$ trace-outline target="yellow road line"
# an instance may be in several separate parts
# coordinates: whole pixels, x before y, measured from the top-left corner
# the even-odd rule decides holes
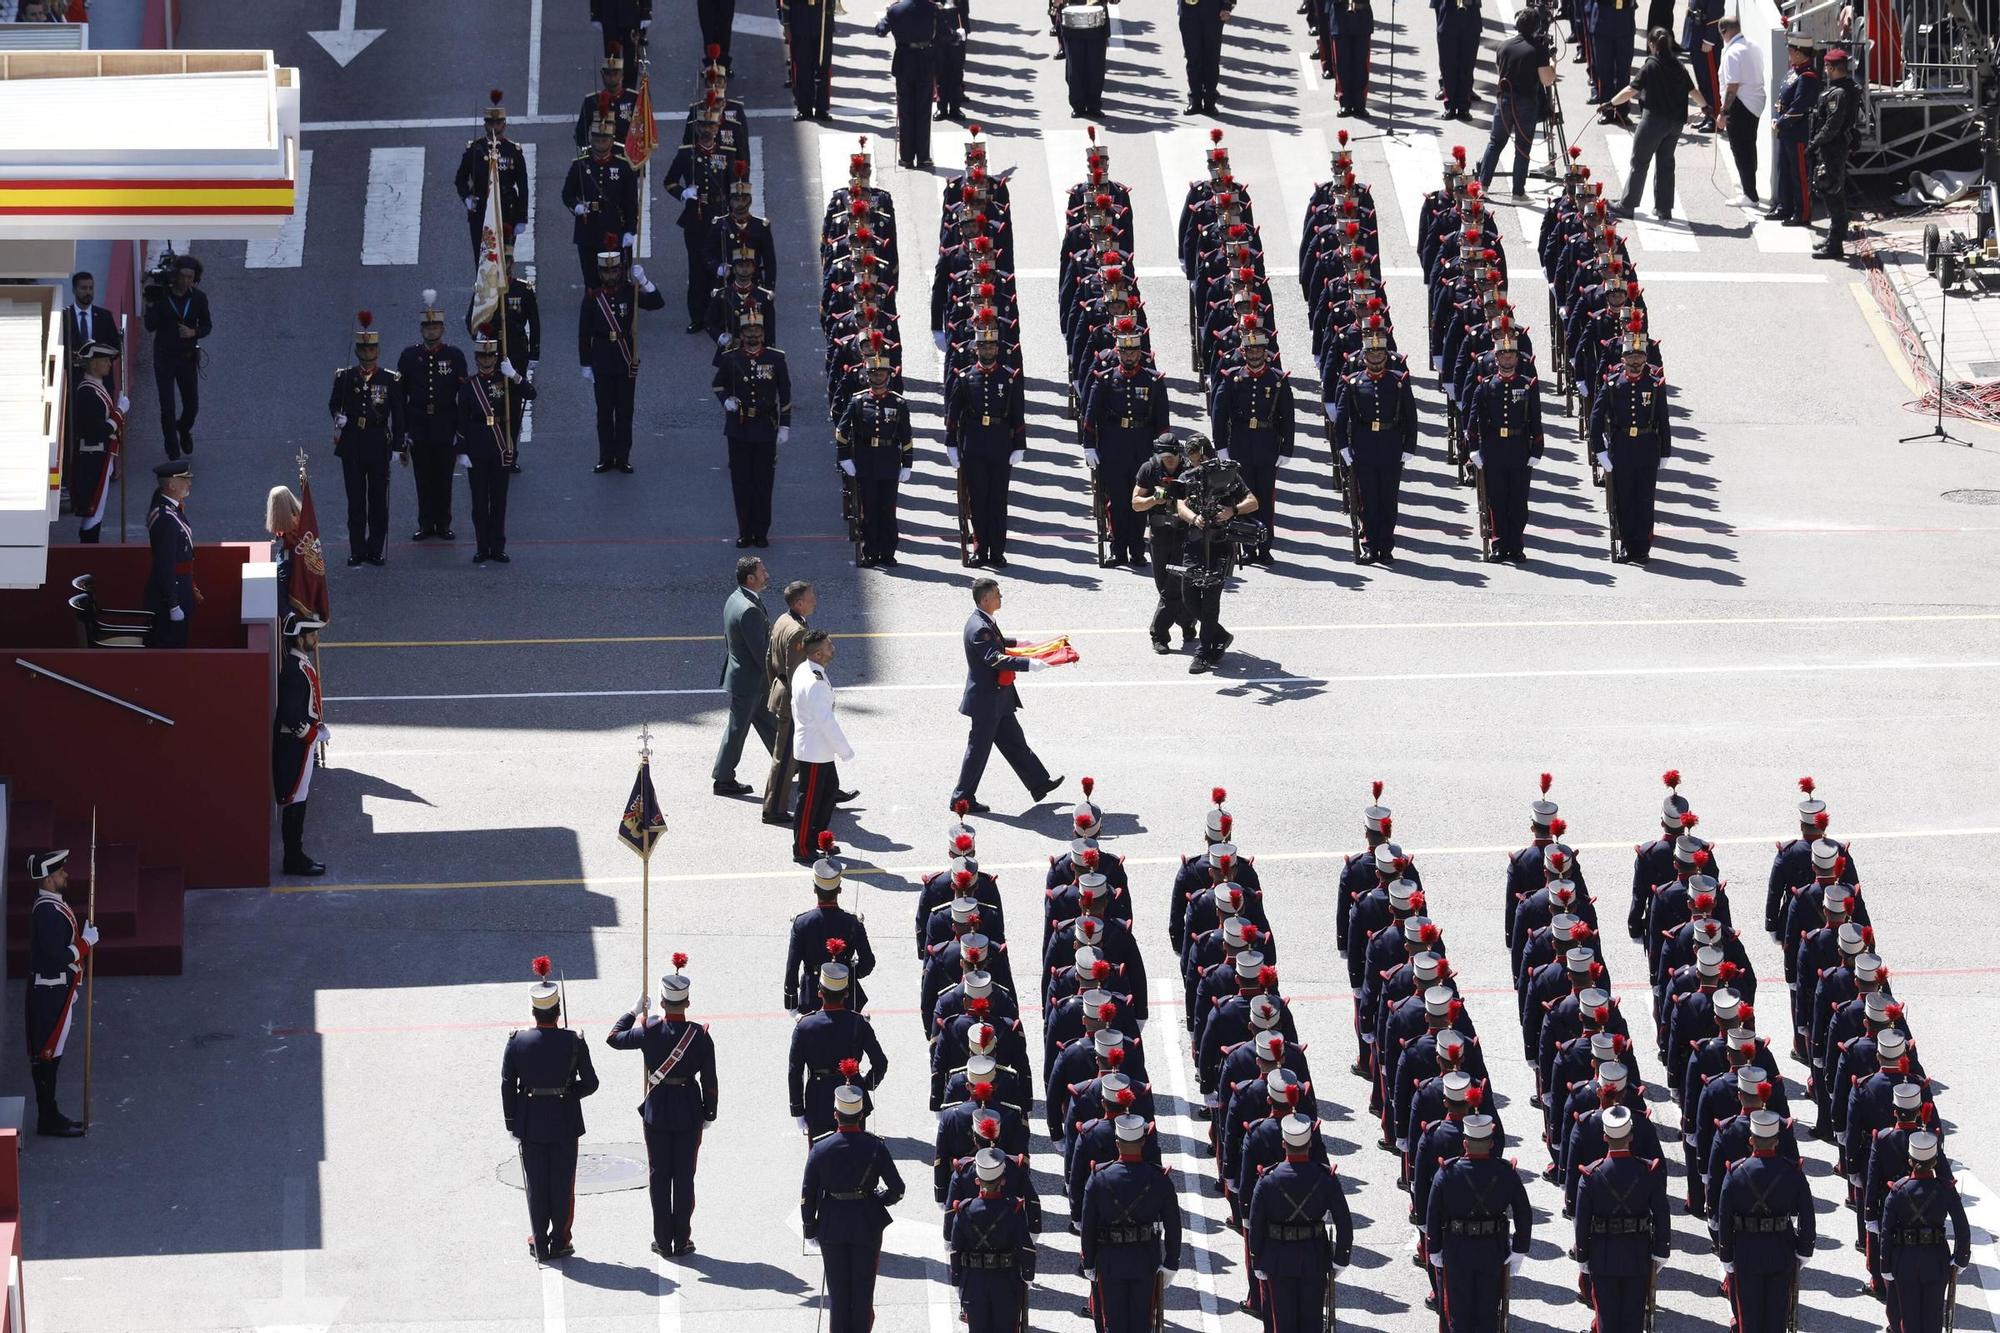
[[[640,884],[639,875],[501,880],[476,880],[402,883],[286,884],[274,885],[272,892],[299,893],[609,886]],[[655,884],[796,880],[810,873],[797,867],[777,870],[656,874],[650,877]],[[1850,842],[2000,837],[2000,826],[1855,833],[1842,836]],[[844,876],[914,878],[939,870],[941,862],[891,867],[856,865],[843,867]],[[1443,857],[1505,855],[1518,849],[1520,844],[1410,849],[1412,857]],[[1304,850],[1300,851],[1253,854],[1251,861],[1260,863],[1337,861],[1347,854],[1339,851]],[[1046,858],[1027,862],[980,864],[987,872],[1047,870]],[[1757,845],[1773,841],[1771,834],[1710,839],[1718,847]],[[1128,868],[1179,865],[1179,856],[1127,857]],[[1633,844],[1628,841],[1571,843],[1578,850],[1628,850]]]
[[[2000,612],[1966,613],[1904,613],[1869,615],[1668,617],[1552,620],[1503,620],[1352,622],[1238,627],[1237,634],[1378,632],[1393,631],[1528,630],[1718,626],[1790,626],[2000,622]],[[392,649],[629,644],[721,643],[721,635],[637,635],[392,641],[323,641],[322,649]],[[958,639],[960,629],[894,631],[844,631],[833,634],[838,639],[894,640],[899,639]],[[1150,633],[1142,626],[1092,628],[1090,636],[1135,635]]]

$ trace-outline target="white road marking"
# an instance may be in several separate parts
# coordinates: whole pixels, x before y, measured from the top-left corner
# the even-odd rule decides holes
[[[1325,130],[1309,126],[1296,135],[1272,140],[1272,152],[1282,208],[1282,227],[1275,237],[1267,221],[1262,226],[1268,254],[1274,241],[1280,237],[1284,239],[1283,254],[1296,255],[1302,240],[1308,206],[1320,175],[1329,171],[1330,153]]]
[[[829,198],[833,192],[846,185],[849,159],[858,149],[857,141],[841,135],[821,133],[815,137],[818,156],[819,183],[814,197],[821,200]]]
[[[528,209],[524,231],[514,240],[513,254],[516,266],[535,263],[538,200],[541,192],[537,181],[538,145],[532,142],[522,142],[520,146],[524,159],[525,173],[529,184]]]
[[[663,1255],[655,1258],[658,1281],[658,1326],[660,1333],[681,1333],[681,1279],[683,1272],[674,1261]]]
[[[1392,137],[1381,142],[1389,164],[1395,204],[1403,216],[1407,241],[1414,249],[1418,240],[1418,224],[1424,194],[1437,185],[1444,153],[1441,135],[1433,131],[1421,131],[1411,135]]]
[[[530,117],[539,116],[542,69],[542,39],[544,8],[544,0],[530,0],[530,41],[528,63],[528,79],[527,112]]]
[[[1185,1068],[1192,1056],[1186,1031],[1177,1024],[1158,1024],[1154,1030],[1173,1033],[1174,1052],[1167,1062],[1171,1094],[1191,1112],[1177,1117],[1159,1116],[1162,1122],[1174,1121],[1176,1133],[1189,1142],[1206,1137],[1202,1125],[1192,1118],[1189,1082]],[[1211,1218],[1217,1225],[1216,1235],[1226,1238],[1234,1234],[1224,1224],[1227,1204],[1213,1205],[1203,1189],[1200,1169],[1190,1154],[1180,1151],[1163,1155],[1179,1176],[1185,1211]],[[1220,1326],[1212,1256],[1204,1236],[1184,1228],[1183,1253],[1192,1250],[1203,1333],[1216,1333]]]
[[[425,149],[421,147],[377,148],[371,149],[366,196],[361,262],[365,266],[413,265],[417,263],[421,234]]]
[[[752,195],[752,210],[762,216],[765,200],[763,141],[760,136],[751,136],[749,148],[749,179]]]
[[[756,16],[744,13],[737,13],[733,19],[732,31],[737,34],[781,40],[783,36],[779,20],[772,17]]]
[[[654,191],[650,174],[651,158],[639,171],[639,185],[640,215],[637,233],[636,256],[640,259],[650,258],[652,253],[651,243],[653,202]]]
[[[1799,662],[1528,669],[1454,672],[1446,671],[1180,680],[1039,680],[1036,687],[1046,690],[1138,690],[1183,687],[1217,691],[1255,687],[1567,679],[1658,678],[1664,677],[1877,672],[1956,672],[2000,669],[2000,659],[1957,662],[1887,659],[1862,662]],[[326,703],[462,702],[610,698],[702,697],[724,695],[724,689],[700,688],[327,696]],[[961,689],[958,683],[928,682],[918,683],[842,685],[845,693],[937,692]]]
[[[1207,130],[1197,126],[1176,125],[1165,132],[1149,135],[1155,146],[1160,167],[1166,208],[1172,213],[1176,225],[1186,188],[1192,181],[1207,179],[1205,154],[1212,145]],[[1232,160],[1237,154],[1226,133],[1221,146],[1231,148]]]
[[[1957,1308],[1959,1327],[1974,1327],[1966,1316],[1983,1312],[1982,1324],[2000,1331],[2000,1313],[1994,1310],[1996,1297],[2000,1297],[2000,1247],[1994,1239],[2000,1236],[2000,1199],[1976,1177],[1962,1161],[1953,1161],[1952,1172],[1975,1236],[1970,1270],[1985,1301],[1986,1309],[1977,1313],[1968,1306],[1962,1287]],[[1984,1242],[1976,1239],[1982,1231],[1987,1238]]]
[[[1299,51],[1296,57],[1300,73],[1301,88],[1304,93],[1315,93],[1321,89],[1322,83],[1317,55],[1310,51]]]
[[[1086,177],[1086,150],[1089,142],[1084,130],[1048,129],[1042,135],[1046,171],[1054,216],[1059,227],[1065,215],[1070,180],[1081,181]],[[1017,258],[1019,242],[1017,237]]]
[[[1696,251],[1699,247],[1691,228],[1685,220],[1667,222],[1636,212],[1629,224],[1641,248],[1651,251]],[[1630,178],[1633,146],[1633,134],[1621,128],[1607,127],[1605,131],[1609,157],[1622,192],[1626,187]],[[1654,181],[1648,180],[1648,191],[1655,187]]]
[[[297,160],[294,210],[275,236],[247,241],[244,264],[246,268],[296,268],[302,265],[309,206],[313,154],[311,149],[300,149]]]
[[[566,1333],[566,1306],[562,1271],[554,1265],[548,1264],[541,1267],[541,1286],[543,1310],[542,1333]]]
[[[1766,218],[1760,207],[1744,206],[1740,210],[1751,225],[1752,236],[1759,252],[1781,254],[1809,254],[1815,242],[1815,232],[1809,227],[1792,227]]]

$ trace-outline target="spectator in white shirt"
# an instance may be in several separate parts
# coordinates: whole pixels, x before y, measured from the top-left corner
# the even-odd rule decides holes
[[[820,835],[828,826],[838,790],[837,760],[851,760],[855,755],[835,716],[834,691],[826,668],[834,656],[834,641],[824,630],[812,629],[803,636],[804,659],[794,671],[791,684],[794,753],[800,776],[800,793],[794,819],[794,861],[810,867],[819,855],[839,850],[819,847]]]
[[[1727,137],[1741,182],[1741,194],[1730,202],[1757,208],[1760,204],[1758,185],[1758,137],[1760,121],[1767,98],[1764,54],[1743,34],[1739,18],[1729,14],[1718,21],[1718,31],[1724,42],[1719,67],[1719,80],[1722,86],[1721,108],[1715,119]]]

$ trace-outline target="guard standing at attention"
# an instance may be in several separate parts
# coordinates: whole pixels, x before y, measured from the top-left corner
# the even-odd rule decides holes
[[[435,289],[424,289],[419,344],[405,348],[399,357],[396,375],[407,450],[417,493],[418,525],[410,540],[421,542],[432,537],[452,541],[452,477],[459,422],[457,412],[460,385],[470,373],[464,352],[443,342],[444,320]]]
[[[512,424],[516,415],[512,405],[514,398],[533,399],[536,386],[522,378],[511,364],[502,362],[491,328],[482,328],[475,342],[475,373],[461,383],[457,412],[457,454],[467,465],[476,543],[474,563],[508,563],[505,523],[510,476],[517,449]]]
[[[186,648],[191,618],[201,598],[194,581],[195,545],[183,506],[191,487],[191,462],[182,457],[154,465],[156,488],[148,508],[147,529],[152,556],[146,594],[146,609],[154,617],[146,636],[146,646],[156,648]]]
[[[696,1202],[694,1185],[697,1159],[705,1125],[716,1120],[719,1098],[714,1045],[706,1024],[688,1021],[690,981],[682,972],[688,955],[677,952],[672,959],[675,971],[661,978],[661,1017],[647,1018],[648,1000],[643,995],[633,1012],[619,1015],[605,1041],[614,1050],[640,1050],[646,1064],[645,1097],[640,1108],[649,1163],[649,1191],[653,1222],[652,1252],[666,1257],[693,1253],[690,1225]]]
[[[1445,1333],[1467,1333],[1496,1326],[1508,1282],[1521,1269],[1531,1245],[1532,1211],[1518,1171],[1511,1162],[1497,1156],[1496,1125],[1491,1115],[1475,1114],[1461,1121],[1463,1155],[1442,1164],[1431,1183],[1423,1229],[1442,1299]]]
[[[1165,1285],[1181,1263],[1182,1229],[1178,1197],[1165,1166],[1143,1158],[1154,1127],[1140,1116],[1127,1114],[1114,1120],[1116,1160],[1095,1165],[1085,1183],[1080,1211],[1081,1264],[1091,1287],[1090,1305],[1098,1333],[1143,1333],[1152,1326],[1156,1304],[1163,1302]]]
[[[505,334],[502,344],[504,358],[527,382],[532,382],[540,355],[541,325],[537,292],[533,281],[516,275],[512,243],[502,247],[507,284],[503,303]],[[519,442],[525,415],[525,399],[516,395],[513,404],[513,438]],[[472,319],[476,294],[468,302],[465,325],[467,334],[477,335]],[[510,472],[519,473],[518,453],[514,464],[509,467]],[[412,414],[406,407],[406,419]]]
[[[36,1134],[53,1137],[82,1137],[85,1127],[61,1114],[56,1102],[58,1069],[71,1028],[86,957],[100,937],[93,922],[80,922],[62,894],[70,881],[65,865],[70,853],[66,849],[28,855],[26,868],[38,891],[30,906],[29,941],[29,977],[25,1007],[28,1051],[37,1107]]]
[[[454,189],[466,208],[472,254],[476,266],[481,256],[484,222],[492,180],[488,162],[489,147],[498,154],[501,197],[500,210],[505,234],[495,239],[505,242],[515,239],[526,229],[531,185],[522,148],[506,137],[507,116],[501,89],[489,91],[489,105],[484,112],[484,133],[466,144],[454,180]]]
[[[1361,513],[1349,517],[1364,528],[1365,544],[1360,564],[1390,563],[1394,558],[1403,458],[1415,451],[1417,438],[1416,405],[1407,368],[1389,363],[1387,331],[1379,316],[1371,316],[1363,338],[1363,369],[1345,377],[1338,396],[1338,415],[1334,423],[1334,446],[1343,463],[1353,469]]]
[[[711,385],[725,412],[724,430],[738,528],[737,547],[768,547],[777,448],[789,442],[792,406],[789,370],[784,351],[766,346],[763,317],[752,307],[738,319],[736,342],[721,353]]]
[[[828,1333],[868,1333],[874,1322],[873,1300],[884,1230],[892,1219],[889,1209],[902,1198],[906,1189],[885,1143],[865,1128],[866,1102],[863,1087],[847,1081],[831,1093],[832,1132],[820,1134],[809,1151],[803,1177],[801,1204],[802,1231],[806,1240],[819,1242],[824,1269]]]
[[[974,333],[976,362],[957,376],[946,402],[945,443],[947,461],[964,479],[974,547],[970,560],[972,566],[1006,567],[1006,545],[1011,469],[1025,458],[1025,404],[1021,371],[1001,361],[998,329],[993,323],[979,322]]]
[[[1824,60],[1828,83],[1813,108],[1809,144],[1811,151],[1811,187],[1826,204],[1829,218],[1828,236],[1812,252],[1818,258],[1845,259],[1844,246],[1850,218],[1846,195],[1849,156],[1857,140],[1862,93],[1851,75],[1848,52],[1837,48],[1826,53]]]
[[[631,475],[632,415],[640,361],[636,339],[636,312],[664,308],[665,300],[637,264],[631,270],[632,282],[626,281],[623,252],[617,248],[618,236],[607,233],[598,258],[599,283],[583,295],[579,317],[579,361],[584,379],[593,385],[596,400],[599,458],[592,471],[601,474],[614,470]]]
[[[1823,85],[1813,65],[1811,39],[1795,33],[1787,44],[1788,70],[1781,82],[1771,108],[1775,139],[1775,200],[1768,218],[1788,225],[1809,226],[1813,210],[1812,177],[1809,161],[1812,119]]]
[[[1619,549],[1612,558],[1619,563],[1648,561],[1654,526],[1655,495],[1660,462],[1669,455],[1671,442],[1667,390],[1662,369],[1648,362],[1649,340],[1642,321],[1635,315],[1620,340],[1622,365],[1609,375],[1593,397],[1590,424],[1590,447],[1607,479],[1608,498],[1615,512]]]
[[[1434,10],[1439,58],[1439,78],[1446,119],[1468,123],[1472,121],[1471,105],[1474,97],[1474,71],[1483,36],[1481,0],[1430,0]]]
[[[1672,1254],[1665,1169],[1660,1159],[1637,1156],[1632,1152],[1633,1114],[1629,1107],[1617,1104],[1603,1111],[1599,1123],[1608,1150],[1605,1157],[1583,1166],[1574,1203],[1575,1229],[1573,1256],[1581,1263],[1598,1333],[1642,1333],[1650,1297],[1660,1267]]]
[[[590,146],[571,162],[561,193],[562,204],[574,215],[573,236],[585,288],[592,286],[598,274],[597,257],[602,249],[615,248],[628,252],[635,248],[640,215],[639,174],[617,142],[608,94],[598,94],[599,112],[592,124]],[[601,245],[608,232],[616,240]]]
[[[1522,372],[1516,332],[1510,319],[1502,317],[1492,337],[1496,372],[1477,381],[1467,406],[1466,421],[1471,464],[1478,472],[1494,533],[1489,559],[1524,561],[1527,496],[1533,462],[1542,457],[1544,441],[1538,376]]]
[[[530,990],[535,1027],[513,1032],[505,1048],[501,1073],[501,1094],[506,1127],[518,1142],[532,1232],[529,1249],[539,1261],[574,1255],[571,1239],[578,1143],[585,1130],[580,1101],[598,1090],[599,1082],[583,1035],[558,1025],[562,1018],[561,991],[548,977],[551,962],[546,955],[535,958],[533,967],[540,979]]]
[[[342,463],[347,496],[348,566],[383,565],[388,524],[389,461],[392,451],[408,466],[409,454],[403,415],[403,392],[398,374],[379,367],[379,335],[372,327],[372,313],[364,311],[358,313],[354,344],[357,365],[337,369],[327,406],[335,427],[335,453]]]
[[[1241,337],[1243,364],[1222,372],[1211,399],[1213,438],[1221,458],[1235,463],[1264,520],[1263,541],[1246,551],[1245,560],[1269,566],[1273,563],[1271,547],[1275,526],[1275,492],[1280,461],[1290,456],[1294,441],[1295,407],[1292,386],[1286,373],[1270,364],[1270,335],[1261,326],[1257,316],[1245,316]]]
[[[1245,1233],[1253,1276],[1261,1286],[1269,1333],[1316,1333],[1322,1326],[1321,1308],[1332,1280],[1345,1270],[1351,1260],[1354,1234],[1351,1214],[1339,1178],[1331,1165],[1313,1160],[1311,1148],[1318,1131],[1312,1119],[1292,1113],[1281,1121],[1284,1160],[1264,1170],[1256,1181],[1250,1200]]]
[[[1110,30],[1108,4],[1116,0],[1073,0],[1059,9],[1058,35],[1065,64],[1065,77],[1072,117],[1102,117],[1102,100],[1107,71]]]
[[[1222,42],[1224,27],[1233,9],[1234,0],[1181,0],[1177,11],[1188,86],[1188,98],[1183,115],[1219,115],[1216,103],[1219,87]]]
[[[876,346],[864,360],[869,389],[850,398],[835,430],[836,457],[840,470],[855,481],[862,536],[861,568],[896,567],[898,487],[911,477],[914,452],[906,399],[888,388],[894,361]]]
[[[896,85],[898,162],[906,168],[931,166],[931,110],[935,93],[940,16],[935,0],[896,0],[875,27],[877,36],[893,35],[895,47],[891,65]]]
[[[1724,1177],[1714,1203],[1717,1252],[1722,1262],[1737,1333],[1779,1333],[1790,1326],[1799,1267],[1810,1259],[1814,1246],[1814,1205],[1810,1188],[1798,1161],[1779,1155],[1779,1134],[1787,1122],[1770,1110],[1750,1113],[1751,1155],[1735,1163]]]
[[[1940,1170],[1940,1142],[1936,1134],[1924,1130],[1909,1136],[1910,1174],[1892,1185],[1884,1201],[1879,1236],[1879,1265],[1884,1278],[1891,1327],[1903,1333],[1942,1333],[1947,1327],[1947,1291],[1971,1261],[1971,1230],[1956,1183]]]
[[[108,342],[86,342],[78,354],[80,362],[70,400],[69,428],[73,458],[70,482],[71,508],[79,518],[79,543],[99,543],[111,481],[122,465],[122,447],[128,399],[109,382],[112,363],[121,354],[118,347]]]
[[[1104,507],[1108,537],[1104,567],[1137,566],[1146,556],[1145,522],[1134,502],[1139,473],[1153,455],[1154,442],[1165,436],[1171,442],[1169,390],[1160,371],[1144,357],[1144,332],[1122,322],[1116,331],[1117,367],[1091,380],[1082,415],[1085,461],[1097,479],[1097,502]]]
[[[1366,117],[1372,43],[1375,21],[1370,0],[1327,0],[1335,65],[1335,81],[1338,106],[1342,115]]]
[[[295,610],[287,614],[283,628],[288,647],[278,672],[274,718],[273,771],[275,795],[281,810],[281,827],[284,850],[283,873],[294,876],[317,877],[325,874],[325,866],[306,855],[303,849],[303,833],[312,778],[317,765],[317,748],[329,733],[323,722],[323,696],[315,656],[319,633],[326,622]]]
[[[789,37],[787,49],[790,58],[789,85],[794,100],[796,121],[823,120],[830,114],[830,94],[835,0],[781,0],[779,11]]]
[[[678,149],[669,165],[661,188],[683,202],[677,222],[682,230],[687,263],[686,301],[688,333],[703,329],[707,305],[719,258],[714,252],[715,223],[729,214],[729,198],[734,174],[731,156],[720,143],[721,110],[711,105],[700,112],[695,123],[694,140]]]
[[[818,1009],[800,1016],[792,1034],[788,1056],[788,1087],[791,1111],[797,1128],[811,1139],[836,1127],[836,1088],[861,1080],[857,1091],[878,1087],[886,1074],[887,1061],[869,1019],[848,1007],[853,974],[845,963],[829,960],[817,968]],[[860,1073],[860,1059],[869,1060],[865,1080]]]
[[[614,42],[607,51],[601,67],[602,92],[608,96],[617,140],[621,144],[626,140],[636,101],[636,93],[625,86],[623,49]],[[599,93],[589,93],[583,98],[574,127],[573,138],[575,146],[580,151],[588,146],[591,128],[600,111]]]
[[[1009,1159],[996,1148],[979,1149],[972,1164],[978,1195],[950,1205],[945,1221],[951,1277],[969,1333],[1012,1333],[1022,1328],[1028,1288],[1034,1280],[1036,1252],[1023,1199],[1006,1194]]]
[[[642,54],[652,18],[654,0],[589,0],[590,23],[599,31],[607,55],[615,48]]]

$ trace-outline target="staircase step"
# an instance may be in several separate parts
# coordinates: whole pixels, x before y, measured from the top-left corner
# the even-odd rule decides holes
[[[97,951],[96,973],[103,976],[180,975],[183,969],[184,942],[185,886],[181,870],[173,868],[154,868],[136,872],[137,894],[144,907],[136,928],[128,926],[116,934],[107,930],[102,934]],[[7,976],[18,979],[26,975],[28,958],[24,924],[10,922],[6,955]]]
[[[137,846],[126,844],[100,844],[97,850],[97,883],[96,922],[105,934],[129,934],[137,927],[141,906],[138,877],[139,857]],[[58,824],[58,845],[66,845],[73,849],[68,867],[72,879],[68,895],[73,905],[82,906],[87,900],[90,871],[90,831],[88,822]]]

